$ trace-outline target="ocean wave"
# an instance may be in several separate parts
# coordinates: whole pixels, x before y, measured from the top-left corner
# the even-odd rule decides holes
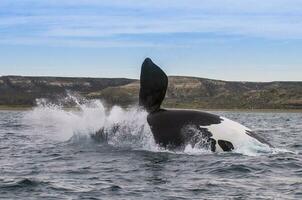
[[[23,178],[23,179],[16,181],[10,181],[6,183],[1,184],[0,187],[0,188],[10,190],[20,189],[24,188],[35,187],[41,185],[43,182],[38,181],[33,179],[27,178]]]

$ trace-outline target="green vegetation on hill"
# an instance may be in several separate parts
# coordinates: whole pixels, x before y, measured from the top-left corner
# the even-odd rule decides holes
[[[302,82],[232,82],[191,77],[170,76],[167,94],[163,104],[167,107],[186,108],[223,109],[302,109]],[[86,98],[93,99],[100,99],[111,105],[116,105],[127,106],[137,104],[138,100],[139,84],[138,80],[119,78],[73,78],[51,77],[32,77],[10,76],[0,77],[0,106],[34,106],[36,98],[46,98],[55,101],[67,95],[67,91],[75,92]]]

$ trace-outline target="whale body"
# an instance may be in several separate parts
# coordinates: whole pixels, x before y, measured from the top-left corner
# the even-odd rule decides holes
[[[148,112],[147,121],[154,137],[155,142],[162,147],[169,149],[184,149],[189,143],[192,147],[197,146],[208,149],[214,152],[231,151],[249,144],[265,144],[271,146],[269,143],[248,128],[238,123],[223,117],[210,113],[193,110],[173,110],[161,108],[161,104],[165,97],[168,84],[168,77],[160,67],[154,64],[150,58],[146,58],[143,63],[141,69],[140,81],[139,104]]]

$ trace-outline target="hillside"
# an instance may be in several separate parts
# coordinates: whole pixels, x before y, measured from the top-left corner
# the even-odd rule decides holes
[[[77,93],[85,97],[89,94],[97,91],[101,91],[109,87],[115,87],[128,84],[135,80],[120,78],[75,78],[53,77],[34,77],[12,76],[4,76],[0,78],[0,105],[9,106],[32,106],[35,104],[35,100],[39,98],[47,98],[53,101],[65,97],[68,91]]]
[[[163,105],[167,107],[188,108],[243,109],[302,109],[302,82],[232,82],[191,77],[170,76],[169,79],[169,85],[165,101]],[[110,105],[118,104],[124,106],[135,104],[138,102],[139,80],[119,78],[73,78],[51,77],[32,77],[10,76],[0,77],[0,105],[7,106],[34,106],[36,98],[47,98],[55,101],[65,96],[68,91],[77,93],[84,97],[91,99],[101,99]]]

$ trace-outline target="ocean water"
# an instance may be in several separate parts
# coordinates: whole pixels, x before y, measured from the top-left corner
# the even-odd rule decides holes
[[[263,150],[249,146],[241,152],[215,153],[202,149],[195,149],[188,146],[181,152],[174,152],[159,148],[154,142],[152,135],[146,121],[146,113],[136,108],[124,109],[117,107],[107,110],[100,101],[91,101],[83,104],[78,103],[78,110],[63,110],[60,106],[42,103],[33,109],[25,111],[0,111],[0,199],[302,199],[302,113],[219,112],[215,113],[239,122],[255,131],[268,140],[275,147]],[[106,143],[92,139],[90,135],[102,128],[110,131],[117,123],[122,128],[117,133],[109,134]]]

